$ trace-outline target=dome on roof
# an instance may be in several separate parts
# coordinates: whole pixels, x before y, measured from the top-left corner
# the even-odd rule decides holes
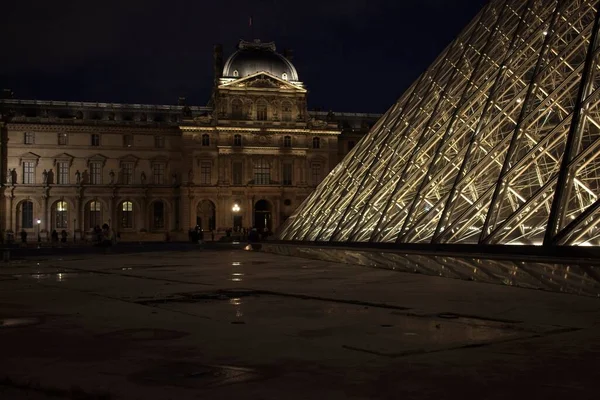
[[[242,78],[263,71],[271,74],[285,80],[294,81],[298,81],[298,75],[296,70],[292,63],[282,55],[276,52],[275,44],[273,42],[269,43],[261,43],[259,39],[252,42],[248,42],[241,40],[238,46],[238,50],[228,58],[223,69],[223,78]]]

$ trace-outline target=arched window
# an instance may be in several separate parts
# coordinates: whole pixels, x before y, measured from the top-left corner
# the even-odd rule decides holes
[[[33,202],[27,200],[21,203],[21,229],[33,229]]]
[[[313,186],[317,186],[321,181],[322,177],[322,168],[320,163],[313,163],[311,166],[311,172],[312,184]]]
[[[261,121],[265,121],[268,119],[267,116],[267,103],[263,100],[259,100],[261,101],[258,101],[256,106],[257,112],[257,120]]]
[[[291,136],[285,136],[284,139],[284,147],[288,148],[292,147],[292,143]]]
[[[242,146],[242,136],[238,134],[234,135],[234,146]]]
[[[97,226],[101,226],[103,222],[102,215],[102,207],[100,201],[92,201],[88,203],[86,211],[87,215],[86,216],[86,229],[92,229]]]
[[[261,159],[257,160],[254,166],[254,180],[256,185],[266,185],[270,184],[270,166],[267,160],[261,158]]]
[[[242,119],[243,117],[243,105],[241,100],[239,99],[233,99],[231,105],[232,103],[232,118],[235,119]]]
[[[203,134],[202,137],[202,146],[209,146],[210,144],[210,138],[209,134]]]
[[[68,204],[64,201],[59,201],[55,203],[54,214],[54,229],[68,229]]]
[[[284,80],[288,80],[288,76],[287,73],[284,72],[282,75],[282,79]]]
[[[133,228],[133,203],[130,201],[126,201],[122,203],[121,208],[121,228]]]
[[[157,201],[153,203],[153,229],[164,229],[165,225],[165,221],[164,202],[160,201]]]
[[[233,72],[233,76],[236,77],[240,76],[239,75],[239,74],[238,70],[234,70]]]
[[[320,147],[320,138],[318,137],[314,137],[313,140],[313,149],[319,149]]]
[[[286,101],[282,102],[282,120],[285,121],[291,121],[292,119],[292,105],[289,101]]]

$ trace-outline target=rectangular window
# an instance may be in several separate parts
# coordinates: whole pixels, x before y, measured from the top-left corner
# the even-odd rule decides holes
[[[57,163],[57,183],[60,184],[69,184],[69,162],[62,161]]]
[[[292,185],[293,168],[293,164],[291,163],[284,163],[283,166],[283,185],[288,185],[286,186]]]
[[[202,146],[210,146],[210,136],[207,134],[203,134],[202,137]]]
[[[100,135],[98,134],[92,134],[91,137],[91,146],[98,147],[96,146],[100,146]]]
[[[254,166],[254,180],[256,185],[266,185],[270,184],[270,166],[266,159],[259,159]]]
[[[23,164],[23,183],[26,184],[35,184],[35,163],[32,161],[24,161]]]
[[[97,185],[103,184],[102,183],[102,164],[99,162],[92,162],[89,166],[90,172],[89,176],[90,184]]]
[[[282,103],[282,120],[287,122],[292,120],[292,107],[290,103],[286,102]]]
[[[242,146],[242,136],[238,134],[234,135],[234,146]]]
[[[317,186],[321,181],[321,165],[319,164],[312,164],[311,168],[312,176],[312,182],[313,186]]]
[[[200,170],[201,176],[201,184],[206,185],[210,185],[211,183],[211,163],[209,162],[202,162],[201,165],[201,172]]]
[[[234,162],[232,165],[232,177],[233,185],[242,185],[243,183],[243,163],[241,162]]]
[[[124,162],[126,163],[122,163],[122,184],[129,185],[133,183],[134,166],[133,163],[129,162]]]
[[[26,132],[24,135],[24,144],[34,144],[35,142],[35,134],[32,132]]]
[[[159,185],[161,185],[165,183],[165,172],[166,168],[164,163],[155,163],[157,164],[153,164],[153,183]]]
[[[284,139],[284,147],[288,148],[292,147],[292,141],[290,136],[285,136]]]
[[[156,137],[155,135],[155,147],[158,148],[164,148],[165,146],[165,140],[164,136],[157,135]]]
[[[133,135],[131,135],[127,134],[123,136],[123,146],[128,148],[133,146]]]
[[[67,140],[68,138],[66,133],[59,133],[58,136],[58,145],[67,145]]]

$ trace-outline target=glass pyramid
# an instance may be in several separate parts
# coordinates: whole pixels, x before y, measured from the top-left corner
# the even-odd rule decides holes
[[[600,245],[600,66],[598,1],[568,0],[498,0],[490,2],[376,124],[370,132],[327,177],[277,232],[279,240],[409,243],[464,243],[532,245]]]

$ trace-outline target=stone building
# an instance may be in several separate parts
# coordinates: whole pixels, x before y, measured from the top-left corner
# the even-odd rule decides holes
[[[239,41],[238,49],[223,63],[221,46],[215,46],[214,57],[215,81],[212,95],[207,107],[189,106],[181,98],[178,105],[154,105],[22,100],[14,99],[7,91],[0,102],[3,193],[0,220],[1,228],[9,232],[27,231],[29,240],[41,236],[43,240],[54,230],[67,232],[70,237],[83,238],[97,225],[107,223],[120,233],[122,240],[163,240],[168,233],[172,240],[186,239],[188,229],[197,226],[220,233],[229,228],[253,226],[275,230],[310,193],[337,163],[371,127],[380,115],[307,110],[307,91],[290,59],[277,52],[273,43]]]

